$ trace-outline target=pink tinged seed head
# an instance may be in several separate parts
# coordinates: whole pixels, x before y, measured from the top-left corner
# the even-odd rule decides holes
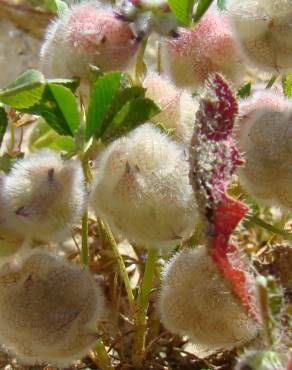
[[[292,66],[292,52],[291,43],[292,27],[290,22],[292,11],[292,7],[291,2],[285,0],[273,1],[260,0],[256,2],[249,0],[227,0],[227,11],[232,21],[236,36],[245,54],[247,59],[257,67],[269,71],[289,70]]]
[[[238,174],[240,181],[248,193],[254,198],[260,202],[269,205],[274,205],[280,207],[284,210],[289,210],[292,208],[291,165],[291,158],[292,126],[291,127],[292,114],[291,103],[286,98],[272,93],[264,92],[259,92],[241,104],[239,118],[236,133],[236,137],[239,147],[245,154],[245,164],[242,168],[238,169]]]
[[[87,77],[89,64],[96,65],[104,71],[126,68],[137,50],[138,44],[135,36],[128,22],[127,22],[117,15],[112,8],[93,3],[83,3],[74,6],[65,14],[55,21],[48,29],[45,42],[41,51],[41,64],[45,74],[55,77],[66,77],[75,76],[83,78]]]
[[[213,231],[209,246],[214,261],[223,275],[231,284],[233,292],[238,298],[254,319],[259,320],[250,291],[250,285],[237,248],[229,243],[230,236],[234,229],[249,209],[243,204],[230,198],[225,193],[232,176],[236,169],[242,162],[239,152],[232,138],[232,133],[238,109],[235,96],[228,84],[220,74],[213,74],[205,84],[205,91],[200,103],[200,108],[196,116],[196,128],[193,140],[193,148],[192,152],[194,168],[197,178],[194,179],[194,185],[197,191],[199,203],[209,228]],[[229,256],[232,252],[232,262]]]
[[[228,21],[224,15],[214,9],[207,11],[203,17],[197,25],[191,29],[180,28],[175,38],[169,39],[166,43],[166,54],[165,67],[178,85],[188,85],[202,82],[207,78],[210,73],[218,71],[223,73],[232,78],[236,77],[240,69],[240,58],[236,44]]]
[[[201,350],[205,348],[209,351],[215,351],[221,349],[231,348],[249,341],[257,334],[258,327],[252,318],[248,315],[240,302],[232,293],[228,282],[222,275],[215,264],[208,250],[204,245],[193,249],[184,249],[172,257],[163,269],[162,276],[162,281],[159,299],[159,308],[163,325],[172,333],[188,336],[193,345]]]

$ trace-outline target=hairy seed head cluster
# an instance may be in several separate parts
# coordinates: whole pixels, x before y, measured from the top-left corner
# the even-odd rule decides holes
[[[105,7],[93,2],[86,2],[79,5],[72,6],[65,14],[52,23],[47,32],[46,39],[41,51],[41,67],[46,76],[51,77],[79,77],[85,80],[88,80],[89,66],[91,64],[97,66],[103,71],[126,68],[136,51],[138,46],[133,33],[128,23],[117,16],[113,9],[109,7]]]
[[[61,160],[57,154],[49,150],[42,150],[39,152],[27,155],[25,158],[16,161],[10,173],[7,175],[3,185],[3,197],[7,213],[11,215],[8,222],[14,228],[25,235],[32,238],[44,241],[50,241],[67,236],[70,228],[74,223],[79,221],[83,211],[85,202],[86,195],[82,167],[79,161],[72,160],[66,161]]]
[[[189,179],[189,164],[186,151],[182,145],[173,141],[159,130],[155,128],[150,124],[144,124],[133,131],[127,136],[114,141],[104,152],[99,159],[97,166],[95,187],[92,197],[93,206],[98,213],[105,218],[113,229],[125,235],[129,240],[142,245],[161,247],[166,246],[174,246],[184,238],[189,236],[193,230],[197,214],[195,197]]]
[[[69,263],[62,258],[47,252],[35,251],[22,260],[19,265],[0,273],[0,320],[1,332],[0,337],[10,351],[16,355],[22,362],[30,364],[48,362],[57,366],[63,366],[82,357],[94,343],[97,337],[96,326],[96,321],[101,319],[104,309],[104,300],[100,289],[85,268]]]
[[[275,71],[291,69],[292,65],[292,49],[291,45],[292,29],[291,21],[292,11],[292,2],[285,0],[280,0],[276,1],[268,0],[260,0],[256,1],[250,0],[228,0],[226,5],[228,13],[232,19],[237,38],[243,50],[248,58],[255,66],[268,71]]]
[[[257,334],[257,324],[249,317],[241,303],[232,293],[227,283],[220,273],[212,258],[205,247],[184,250],[175,255],[166,266],[162,274],[162,287],[159,304],[162,322],[167,329],[174,334],[187,335],[195,345],[212,350],[230,348],[249,341]]]
[[[292,209],[292,178],[290,169],[292,165],[291,153],[292,131],[291,127],[292,117],[292,112],[289,101],[276,94],[264,92],[265,93],[257,93],[252,97],[243,102],[240,108],[239,122],[236,134],[239,147],[243,153],[245,158],[245,165],[238,169],[238,175],[247,192],[256,199],[266,204],[279,206],[285,209]]]
[[[150,73],[143,82],[143,87],[146,88],[146,96],[156,102],[161,107],[161,112],[151,119],[156,123],[161,123],[166,129],[174,129],[174,136],[185,143],[187,145],[189,145],[193,134],[196,113],[200,104],[186,91],[180,90],[173,85],[172,82],[165,77],[160,76],[154,73]]]
[[[220,72],[235,81],[241,69],[241,59],[239,55],[237,46],[229,22],[224,14],[214,9],[210,9],[205,13],[203,17],[197,25],[191,29],[183,28],[178,28],[178,34],[166,41],[163,47],[163,67],[166,72],[170,76],[177,86],[186,87],[201,83],[213,72]]]

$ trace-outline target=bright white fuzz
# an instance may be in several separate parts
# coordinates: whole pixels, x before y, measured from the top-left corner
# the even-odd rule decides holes
[[[41,64],[41,68],[47,77],[79,77],[84,80],[87,80],[89,76],[89,64],[95,65],[105,71],[117,69],[125,69],[137,50],[137,43],[134,35],[128,23],[119,18],[111,7],[92,2],[85,2],[81,4],[73,6],[62,16],[54,21],[49,27],[46,34],[46,40],[43,45],[40,54]]]
[[[238,299],[233,294],[204,246],[193,249],[186,249],[175,255],[165,267],[162,276],[162,287],[159,302],[159,308],[163,325],[172,333],[190,337],[190,341],[200,348],[206,348],[210,351],[231,348],[249,341],[257,335],[257,325],[248,315]]]
[[[232,19],[237,38],[241,45],[246,55],[252,63],[259,68],[274,72],[281,70],[288,70],[292,68],[292,48],[291,44],[292,34],[292,26],[291,22],[292,10],[292,3],[288,0],[259,0],[255,1],[251,0],[228,0],[226,5],[228,13]]]
[[[68,262],[62,258],[48,252],[34,251],[17,265],[0,273],[0,323],[1,329],[0,338],[2,343],[23,363],[32,365],[36,364],[49,363],[55,366],[67,366],[75,360],[80,360],[94,344],[97,338],[96,322],[101,319],[104,314],[104,299],[100,289],[86,268]]]
[[[31,238],[43,241],[52,241],[61,239],[68,236],[71,228],[74,224],[80,221],[86,200],[86,194],[82,167],[80,162],[76,160],[64,161],[55,153],[45,149],[25,157],[16,161],[4,182],[3,189],[3,195],[6,208],[10,216],[7,221],[11,227],[16,229],[22,234]]]
[[[195,196],[189,180],[189,163],[183,146],[173,141],[167,136],[150,124],[144,124],[127,135],[115,141],[103,152],[96,165],[95,186],[92,196],[92,204],[98,215],[104,217],[115,231],[121,233],[131,241],[140,245],[156,247],[172,247],[181,242],[181,240],[190,236],[195,226],[197,214]]]
[[[248,193],[257,200],[265,204],[278,206],[284,209],[292,210],[292,175],[291,171],[292,165],[291,147],[292,139],[292,110],[288,100],[278,95],[267,92],[260,92],[243,102],[240,107],[239,121],[236,134],[237,139],[240,150],[243,152],[246,164],[238,169],[239,179]]]
[[[191,96],[188,92],[178,89],[172,84],[170,80],[155,73],[150,73],[145,79],[143,83],[143,87],[146,88],[146,97],[147,97],[155,101],[161,109],[161,112],[151,119],[156,123],[161,123],[166,129],[174,129],[174,137],[188,145],[190,144],[194,129],[196,113],[199,107],[198,101]]]

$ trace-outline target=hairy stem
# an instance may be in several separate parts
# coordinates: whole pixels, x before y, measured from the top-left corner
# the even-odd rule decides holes
[[[141,79],[143,78],[146,72],[146,66],[144,61],[144,57],[145,51],[147,45],[148,39],[146,36],[141,42],[137,55],[136,59],[135,72],[135,79],[138,84],[140,84]]]
[[[107,352],[104,344],[101,338],[99,338],[96,344],[95,351],[94,349],[94,354],[96,358],[98,367],[102,370],[113,370],[114,368],[111,363],[111,360]]]
[[[149,303],[149,298],[151,290],[153,277],[155,270],[157,258],[157,253],[156,249],[150,248],[148,252],[143,280],[142,285],[137,298],[137,309],[135,315],[135,334],[133,352],[133,364],[135,368],[141,368],[143,359],[145,352],[146,326],[146,322],[147,314]]]
[[[113,235],[109,227],[104,221],[100,220],[99,219],[99,224],[101,232],[102,232],[106,239],[109,243],[111,247],[118,264],[119,270],[119,272],[124,283],[130,307],[132,312],[134,312],[134,297],[132,289],[130,283],[129,277],[125,266],[124,261],[119,251],[117,244]]]
[[[87,210],[86,210],[82,218],[82,246],[81,253],[82,263],[86,265],[88,265],[89,259],[88,240],[88,214]]]

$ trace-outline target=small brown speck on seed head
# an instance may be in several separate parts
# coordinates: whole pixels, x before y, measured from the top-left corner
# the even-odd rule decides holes
[[[48,170],[48,177],[49,181],[52,181],[54,176],[54,168],[52,168]]]

